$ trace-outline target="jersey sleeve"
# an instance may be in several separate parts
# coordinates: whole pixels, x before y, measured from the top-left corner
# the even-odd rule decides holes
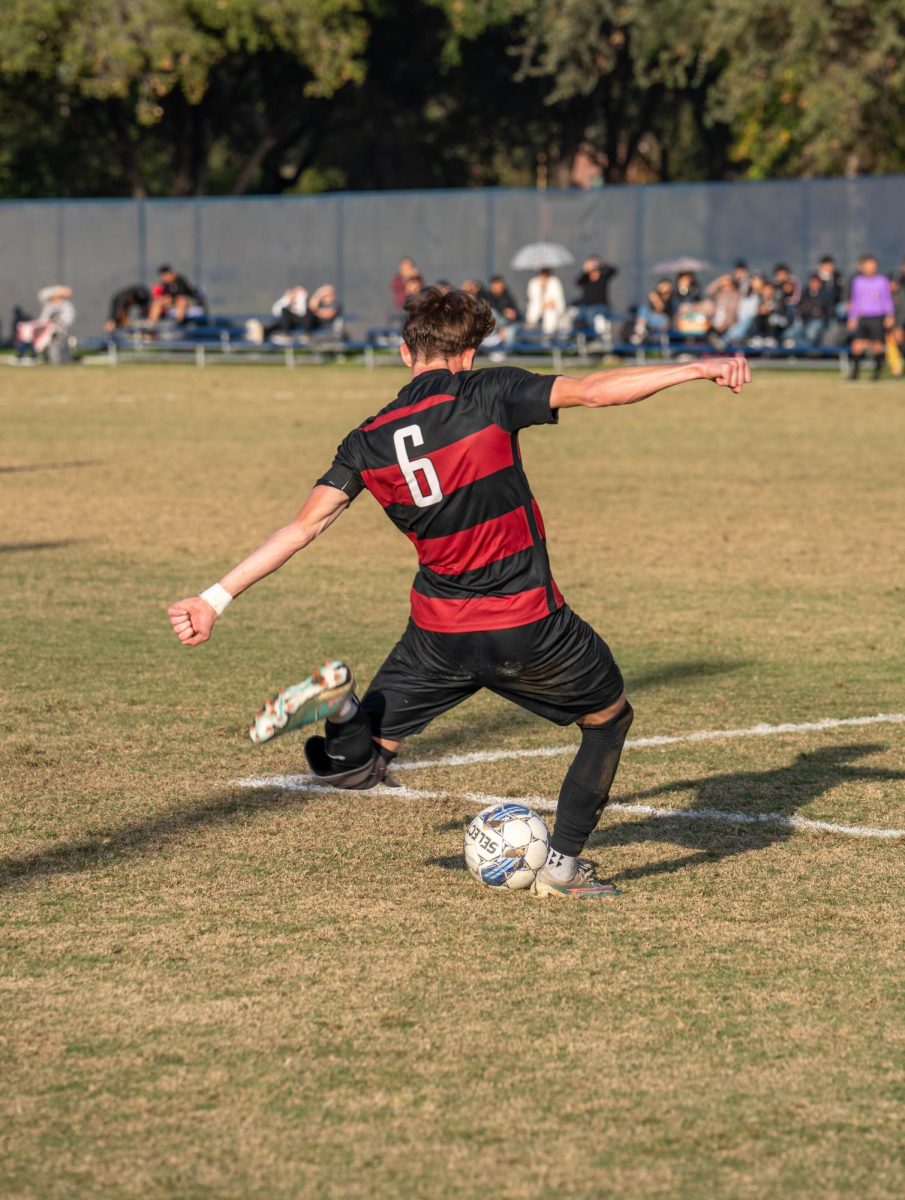
[[[349,436],[338,447],[333,463],[330,467],[321,477],[316,480],[316,484],[330,486],[342,491],[353,501],[365,486],[360,472],[355,463]]]
[[[558,420],[558,410],[551,408],[550,401],[552,390],[557,376],[536,374],[517,367],[501,367],[482,370],[476,373],[475,378],[480,400],[495,423],[510,433],[529,426],[544,424],[555,424]]]

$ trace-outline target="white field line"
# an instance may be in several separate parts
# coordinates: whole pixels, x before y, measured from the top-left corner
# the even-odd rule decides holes
[[[853,826],[775,813],[751,814],[711,809],[672,809],[639,804],[613,802],[607,808],[631,814],[741,825],[757,825],[774,828],[832,833],[858,838],[896,839],[905,836],[905,829],[888,829],[866,826]],[[406,788],[377,787],[373,789],[376,794],[393,798],[430,800],[447,799],[452,795],[480,809],[495,803],[521,803],[540,811],[555,812],[557,802],[537,795],[515,796],[500,796],[479,792],[458,793]],[[287,791],[310,794],[337,793],[336,789],[313,782],[313,777],[301,775],[277,775],[238,779],[235,785],[252,789],[277,788]]]
[[[699,731],[685,734],[653,736],[626,740],[625,749],[638,749],[748,737],[764,737],[788,733],[809,732],[848,727],[859,727],[877,724],[905,724],[905,713],[882,713],[870,716],[847,718],[828,718],[805,723],[761,724],[744,728]],[[394,764],[393,771],[488,763],[510,759],[553,757],[575,753],[577,743],[553,747],[491,751],[480,751],[459,755],[449,755],[441,758],[399,762]]]

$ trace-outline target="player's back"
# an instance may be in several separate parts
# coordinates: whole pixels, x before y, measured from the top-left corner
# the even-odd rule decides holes
[[[339,449],[334,467],[322,481],[339,486],[337,471],[350,470],[356,478],[345,488],[353,495],[364,485],[415,547],[421,565],[412,589],[412,617],[420,627],[441,632],[507,628],[543,618],[563,603],[550,572],[541,517],[523,470],[518,445],[519,428],[557,420],[549,402],[554,377],[541,377],[514,367],[465,372],[429,371],[417,375],[391,404],[348,436]]]

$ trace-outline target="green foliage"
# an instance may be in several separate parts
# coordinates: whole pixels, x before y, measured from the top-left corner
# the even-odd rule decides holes
[[[541,163],[550,183],[566,183],[577,149],[589,146],[599,158],[606,181],[875,172],[905,170],[905,135],[900,117],[905,94],[905,34],[900,0],[799,0],[793,5],[731,0],[6,0],[0,38],[0,195],[172,194],[290,190],[315,187],[446,186],[536,182]]]
[[[905,144],[901,116],[905,93],[905,24],[901,0],[798,0],[792,5],[770,3],[753,6],[743,0],[721,0],[719,24],[709,53],[724,54],[724,64],[713,97],[713,110],[734,126],[738,156],[748,163],[753,176],[901,171],[905,162]]]

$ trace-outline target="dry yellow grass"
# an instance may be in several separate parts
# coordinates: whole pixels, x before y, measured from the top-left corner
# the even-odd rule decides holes
[[[209,646],[186,652],[167,633],[165,604],[208,583],[294,510],[347,428],[384,404],[404,378],[397,371],[137,368],[11,372],[0,382],[3,628],[0,1040],[0,1193],[23,1198],[467,1197],[802,1198],[889,1200],[904,1193],[903,844],[612,813],[595,836],[591,854],[625,894],[596,908],[481,891],[459,868],[465,791],[555,796],[566,757],[406,772],[405,783],[447,796],[431,802],[388,796],[311,796],[235,787],[237,777],[300,770],[299,742],[288,738],[256,752],[241,731],[258,700],[329,653],[345,654],[365,681],[402,629],[414,557],[367,496],[307,553],[230,609]],[[764,374],[742,399],[694,387],[622,412],[567,414],[559,428],[525,435],[524,457],[547,522],[555,573],[569,601],[608,637],[624,669],[637,715],[633,736],[904,710],[902,642],[905,408],[900,387]],[[902,827],[905,765],[900,726],[877,726],[627,752],[617,786],[622,800]],[[574,736],[481,696],[413,742],[411,757],[564,743]]]

